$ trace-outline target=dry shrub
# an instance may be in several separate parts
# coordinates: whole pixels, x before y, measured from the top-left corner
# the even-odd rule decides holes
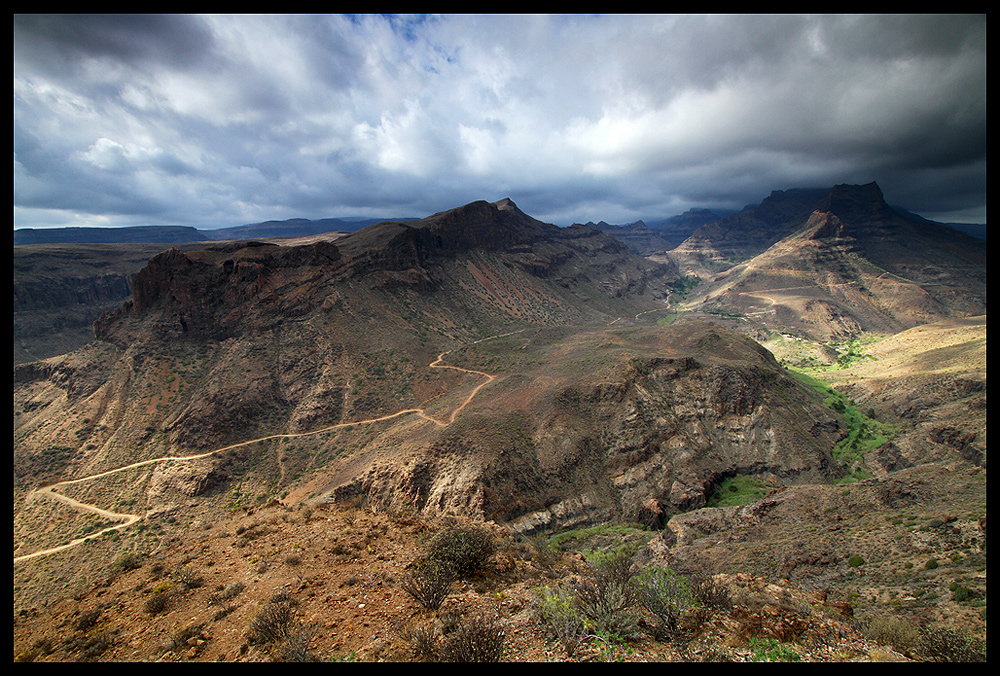
[[[453,569],[449,566],[439,561],[433,560],[426,560],[414,570],[406,574],[400,583],[400,587],[424,607],[430,610],[437,610],[449,593],[455,576]]]
[[[498,618],[490,614],[477,614],[467,619],[453,632],[445,637],[441,650],[441,659],[451,662],[499,662],[503,654],[505,642],[505,628]]]
[[[268,602],[262,606],[251,622],[249,629],[249,637],[252,642],[260,644],[267,643],[279,643],[285,640],[293,619],[293,615],[290,604],[281,602]]]

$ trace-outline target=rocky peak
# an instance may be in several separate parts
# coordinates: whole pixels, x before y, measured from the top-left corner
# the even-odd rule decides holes
[[[877,183],[872,182],[864,185],[858,185],[838,184],[832,189],[817,208],[826,211],[836,214],[842,220],[849,223],[859,221],[883,220],[894,213],[884,200],[883,194]]]
[[[811,240],[835,238],[844,238],[846,234],[844,223],[835,214],[828,212],[815,211],[809,218],[804,229],[806,238]]]

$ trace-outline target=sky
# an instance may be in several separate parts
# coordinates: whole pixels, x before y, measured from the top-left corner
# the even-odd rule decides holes
[[[737,209],[760,202],[774,190],[877,182],[888,202],[937,221],[986,223],[986,15],[425,15],[14,15],[14,227],[176,224],[210,228],[293,218],[418,218],[479,200],[511,199],[529,216],[559,225],[603,220],[614,225],[667,218],[694,208]]]

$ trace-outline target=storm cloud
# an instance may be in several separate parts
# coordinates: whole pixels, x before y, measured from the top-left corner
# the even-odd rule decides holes
[[[692,207],[741,208],[779,189],[877,181],[888,201],[935,220],[986,222],[986,20],[984,15],[620,15],[446,15],[442,16],[244,15],[19,16],[14,19],[14,227],[163,224],[221,227],[272,219],[359,216],[420,217],[475,200],[510,197],[528,214],[560,225],[601,219],[614,223],[669,217]]]

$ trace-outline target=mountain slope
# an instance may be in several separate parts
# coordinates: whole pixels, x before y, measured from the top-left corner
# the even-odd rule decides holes
[[[785,329],[816,340],[841,340],[871,333],[888,334],[944,318],[982,314],[986,307],[985,242],[932,222],[904,218],[886,205],[876,184],[861,186],[838,186],[822,195],[815,191],[775,192],[759,206],[700,229],[668,256],[686,271],[703,276],[698,299],[691,308],[742,316],[750,325],[774,330]]]

